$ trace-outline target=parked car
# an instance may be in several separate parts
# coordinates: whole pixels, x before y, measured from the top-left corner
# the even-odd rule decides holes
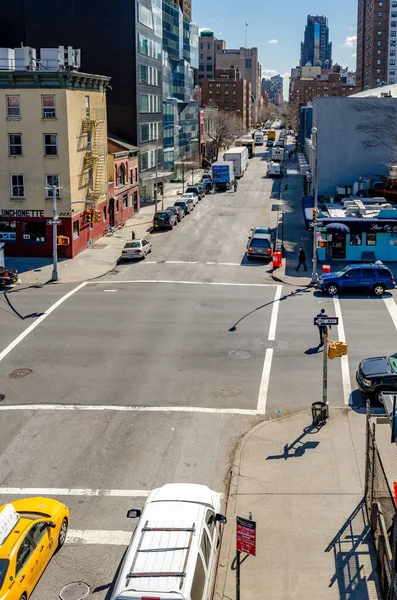
[[[273,147],[273,140],[269,140],[266,142],[266,146],[269,147]]]
[[[151,242],[145,239],[135,240],[126,243],[122,251],[121,260],[140,258],[145,259],[147,254],[152,251],[152,247]]]
[[[199,190],[203,199],[204,195],[205,197],[206,191],[206,186],[203,182],[199,182],[194,184]]]
[[[183,200],[179,200],[174,203],[174,206],[182,208],[185,214],[185,215],[190,214],[190,213],[193,209],[193,201],[191,198],[187,198]]]
[[[188,199],[192,201],[193,205],[193,208],[197,204],[199,199],[197,194],[191,193],[185,193],[182,195],[182,199]]]
[[[378,296],[383,295],[386,290],[395,288],[395,281],[392,272],[380,260],[374,263],[351,264],[345,267],[339,271],[326,274],[322,274],[319,280],[319,288],[323,291],[331,295],[335,295],[345,291],[350,292],[358,291],[371,292]]]
[[[170,206],[172,207],[167,207],[166,210],[172,211],[175,215],[177,217],[177,221],[180,222],[181,220],[185,215],[184,210],[182,207],[178,206]]]
[[[17,270],[0,267],[0,286],[8,286],[12,284],[17,283],[18,279],[18,272]]]
[[[376,357],[364,359],[359,364],[356,374],[356,379],[359,389],[372,398],[379,403],[380,392],[388,390],[393,393],[397,393],[397,353],[390,356]]]
[[[274,230],[269,227],[265,226],[258,226],[256,227],[251,229],[252,234],[251,235],[250,237],[257,235],[255,234],[260,234],[269,235],[272,237],[274,237]]]
[[[247,247],[247,260],[254,258],[260,258],[270,260],[272,259],[272,243],[271,234],[253,233],[248,242]]]
[[[197,195],[199,200],[201,200],[203,196],[202,193],[202,192],[197,185],[191,185],[187,187],[185,193],[192,193]]]
[[[164,229],[172,229],[177,223],[177,219],[173,212],[168,210],[160,211],[154,214],[153,222],[153,226],[155,230]]]

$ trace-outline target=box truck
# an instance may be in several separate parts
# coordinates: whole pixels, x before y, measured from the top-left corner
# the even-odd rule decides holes
[[[273,147],[272,150],[272,161],[284,162],[284,148],[280,147]]]
[[[254,136],[255,146],[263,146],[264,142],[264,137],[262,132],[256,131]]]
[[[271,161],[269,165],[268,172],[268,176],[270,177],[281,178],[283,175],[283,166],[281,162]]]
[[[229,161],[217,161],[212,164],[212,180],[215,191],[222,191],[231,189],[233,185],[234,181],[234,167],[233,162]]]
[[[268,130],[267,137],[268,141],[269,140],[275,141],[276,134],[274,130]]]
[[[235,147],[231,148],[225,152],[223,157],[224,161],[232,161],[234,166],[234,171],[235,177],[240,178],[244,175],[244,173],[248,166],[248,148],[243,146],[241,147]]]
[[[248,151],[248,157],[249,159],[254,157],[255,155],[255,145],[254,141],[251,136],[245,136],[243,137],[235,140],[235,146],[238,147],[243,146],[247,147]]]

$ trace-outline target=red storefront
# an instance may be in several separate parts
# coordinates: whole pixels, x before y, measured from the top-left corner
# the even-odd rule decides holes
[[[102,215],[104,224],[113,227],[117,225],[117,222],[125,221],[138,212],[140,207],[139,188],[138,153],[138,148],[114,136],[108,136],[108,143],[109,186],[108,191],[108,201],[102,208]]]

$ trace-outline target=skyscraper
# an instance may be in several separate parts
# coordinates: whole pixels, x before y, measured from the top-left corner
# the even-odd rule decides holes
[[[396,80],[396,70],[397,13],[397,0],[385,0],[381,3],[377,0],[358,0],[357,45],[357,63],[356,82],[357,88],[361,91],[379,86],[381,84],[394,84]]]
[[[301,44],[301,56],[300,65],[305,66],[309,65],[314,66],[320,66],[323,68],[332,68],[332,44],[329,40],[329,34],[328,21],[327,17],[315,15],[317,16],[308,15],[304,36],[304,40]]]

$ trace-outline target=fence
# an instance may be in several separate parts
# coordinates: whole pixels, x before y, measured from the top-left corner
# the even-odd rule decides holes
[[[390,435],[391,431],[388,417],[372,415],[368,413],[366,437],[367,445],[366,459],[365,490],[367,507],[371,516],[371,528],[377,553],[377,566],[379,581],[384,600],[397,600],[397,574],[396,570],[397,558],[397,529],[396,504],[392,492],[393,482],[397,480],[397,447],[395,443],[391,443]]]

